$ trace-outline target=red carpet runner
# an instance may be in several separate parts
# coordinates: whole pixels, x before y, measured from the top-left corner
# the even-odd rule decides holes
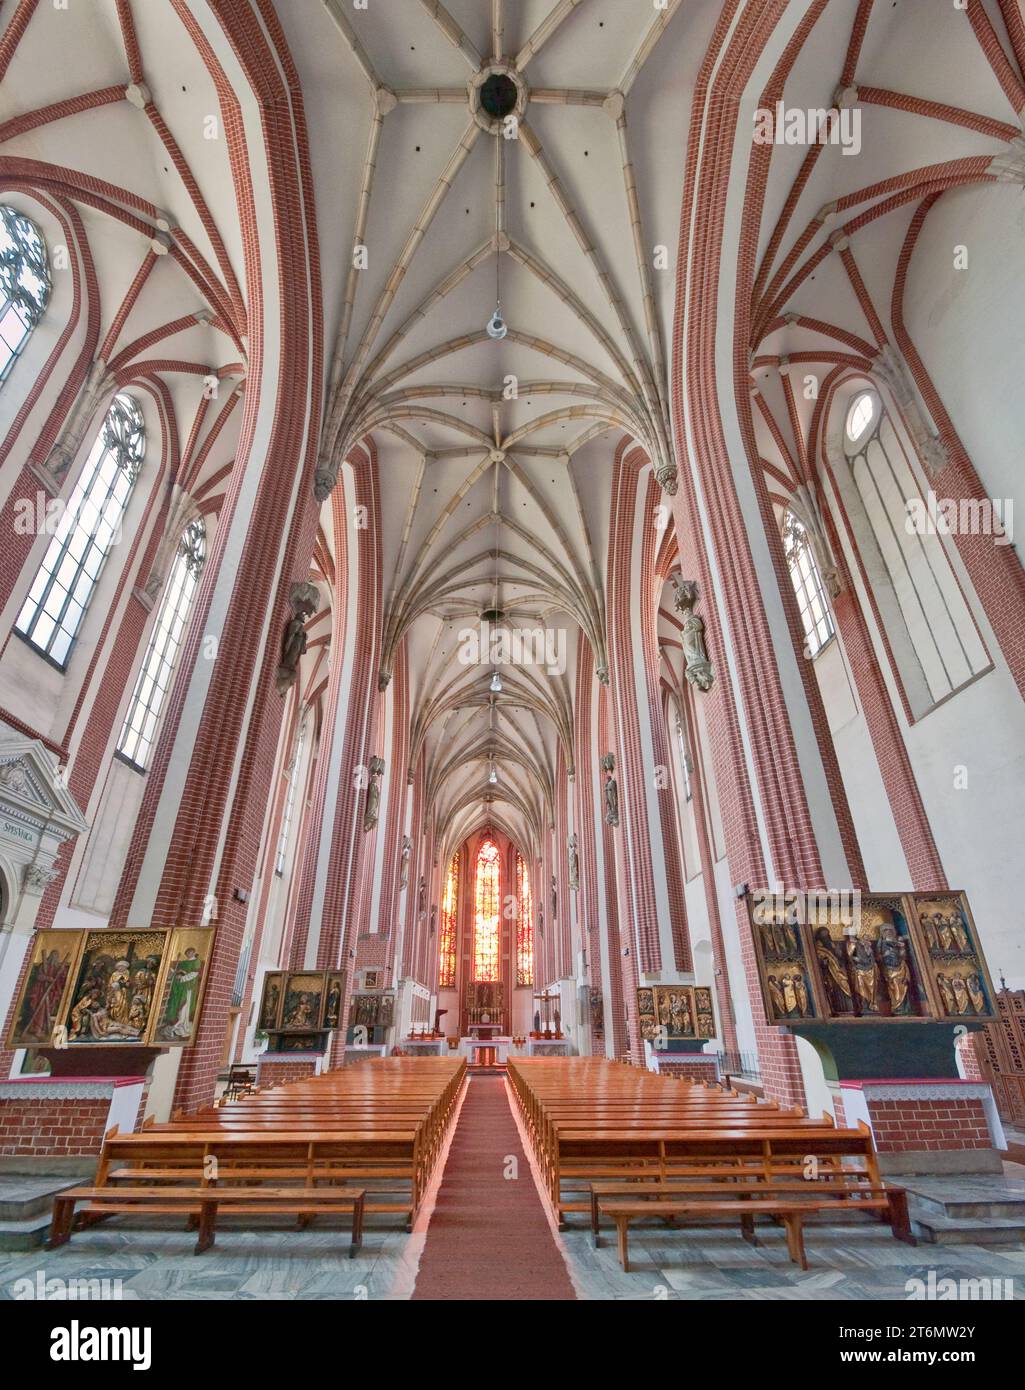
[[[576,1297],[562,1256],[554,1240],[510,1108],[502,1075],[471,1077],[450,1148],[436,1205],[428,1227],[413,1298],[432,1300],[572,1300]],[[518,1178],[505,1177],[508,1155],[516,1157]]]

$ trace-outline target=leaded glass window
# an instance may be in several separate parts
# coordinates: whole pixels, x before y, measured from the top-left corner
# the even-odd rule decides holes
[[[179,544],[144,660],[136,684],[117,748],[122,757],[141,770],[145,770],[148,766],[162,707],[173,677],[189,614],[206,554],[206,536],[204,522],[197,517],[186,529]]]
[[[439,956],[439,989],[455,989],[457,965],[457,925],[459,877],[458,853],[453,856],[448,869],[442,899]]]
[[[7,376],[17,356],[44,312],[50,296],[51,284],[46,246],[38,229],[31,221],[8,206],[0,206],[0,383]]]
[[[108,555],[121,536],[121,524],[130,493],[138,475],[145,449],[145,433],[141,410],[132,396],[118,395],[113,402],[56,529],[15,625],[18,633],[56,665],[63,669]]]
[[[834,635],[835,631],[819,569],[806,528],[796,515],[788,509],[784,514],[783,531],[784,548],[797,601],[807,644],[807,654],[813,658]]]
[[[500,979],[500,943],[501,939],[500,920],[501,905],[500,886],[500,854],[497,844],[488,836],[481,843],[476,863],[474,898],[473,979],[478,982],[492,982]]]
[[[517,852],[516,862],[517,922],[516,971],[517,975],[516,982],[518,986],[533,985],[533,907],[529,868],[522,856]]]

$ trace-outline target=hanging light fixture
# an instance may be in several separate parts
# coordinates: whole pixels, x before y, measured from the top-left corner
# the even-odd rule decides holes
[[[498,774],[494,763],[492,763],[489,774],[488,782],[493,785],[498,783]]]
[[[496,670],[493,672],[489,688],[492,693],[501,693],[503,688],[499,672]]]
[[[496,249],[496,308],[486,327],[486,331],[489,337],[494,340],[501,340],[506,336],[508,329],[501,311],[500,276],[501,252]]]

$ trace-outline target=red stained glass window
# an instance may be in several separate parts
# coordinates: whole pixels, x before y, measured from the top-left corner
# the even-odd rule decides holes
[[[452,857],[447,874],[441,906],[439,989],[454,988],[456,984],[457,948],[458,861],[458,853]]]
[[[516,953],[517,985],[533,985],[533,908],[529,869],[522,856],[517,852],[516,863],[517,920],[517,940]]]
[[[474,898],[473,979],[478,982],[492,982],[500,979],[500,951],[501,937],[500,857],[498,847],[492,839],[486,837],[479,848],[476,865]]]

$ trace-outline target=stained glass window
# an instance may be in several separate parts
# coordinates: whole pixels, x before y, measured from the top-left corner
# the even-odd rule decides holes
[[[517,852],[516,863],[517,914],[517,985],[533,985],[533,908],[529,869],[522,856]]]
[[[29,220],[7,205],[0,208],[0,382],[4,379],[45,309],[50,295],[51,285],[46,247],[37,227]]]
[[[483,840],[477,858],[475,881],[474,908],[473,979],[478,982],[492,982],[500,979],[500,856],[497,844],[489,837]]]
[[[456,988],[457,948],[458,863],[458,852],[450,862],[442,899],[441,912],[439,978],[438,983],[439,989]]]

